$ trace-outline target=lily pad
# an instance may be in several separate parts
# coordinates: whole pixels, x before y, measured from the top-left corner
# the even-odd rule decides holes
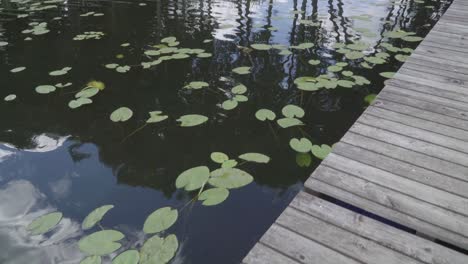
[[[379,73],[379,75],[385,78],[393,78],[393,77],[395,74],[395,72],[383,72]]]
[[[192,191],[201,188],[208,180],[210,176],[210,172],[208,167],[204,166],[199,166],[187,170],[183,172],[177,177],[176,182],[176,187],[179,188],[183,188],[187,191]]]
[[[130,109],[126,107],[120,107],[111,113],[110,118],[113,122],[124,122],[130,119],[133,115],[133,111]]]
[[[156,235],[148,239],[143,245],[140,251],[140,264],[165,264],[169,262],[175,255],[177,251],[178,247],[178,241],[175,235],[171,234],[165,238],[162,238]]]
[[[180,117],[177,121],[181,122],[180,126],[185,127],[191,127],[195,126],[200,125],[208,121],[208,117],[202,115],[194,114],[190,114],[188,115],[184,115]]]
[[[82,98],[80,97],[79,99],[73,100],[69,102],[68,106],[73,109],[80,107],[83,105],[90,104],[92,103],[92,100],[88,98]]]
[[[203,191],[198,198],[198,200],[203,201],[202,204],[206,206],[211,206],[219,204],[226,200],[229,195],[229,190],[225,188],[214,188]]]
[[[138,264],[140,257],[139,252],[136,250],[128,250],[126,251],[125,251],[120,254],[112,260],[112,264]]]
[[[100,256],[90,256],[86,257],[82,260],[81,259],[80,264],[101,264],[102,260]]]
[[[273,47],[271,45],[265,44],[252,44],[251,46],[252,48],[257,50],[261,50],[266,51],[264,50],[269,50]]]
[[[363,58],[365,56],[364,53],[357,51],[352,51],[347,53],[346,52],[345,57],[348,59],[353,60]]]
[[[229,158],[225,153],[219,152],[212,152],[210,156],[211,160],[212,160],[217,163],[221,164],[226,161],[230,159]]]
[[[323,160],[324,159],[325,159],[328,154],[332,151],[332,148],[329,146],[325,144],[320,145],[322,146],[317,145],[313,145],[311,150],[313,155],[318,158]]]
[[[370,94],[366,96],[365,95],[364,101],[370,105],[375,99],[377,95],[375,94]]]
[[[242,170],[235,168],[221,168],[211,172],[211,176],[209,180],[209,183],[214,186],[220,188],[225,188],[230,189],[243,187],[243,186],[247,185],[253,181],[253,177],[248,173]]]
[[[243,75],[251,73],[250,71],[251,67],[238,67],[236,68],[235,68],[232,70],[233,72],[238,74]]]
[[[100,256],[107,255],[117,250],[121,247],[121,243],[116,242],[124,238],[124,236],[121,232],[114,230],[104,230],[102,231],[98,231],[91,234],[81,239],[78,243],[80,250],[84,253],[91,256]]]
[[[310,60],[307,62],[311,65],[316,65],[320,64],[320,60]]]
[[[299,167],[309,167],[312,161],[311,155],[308,153],[297,153],[296,156],[296,162]]]
[[[103,216],[111,209],[115,206],[111,205],[105,205],[103,206],[102,206],[93,210],[84,220],[82,224],[82,229],[85,230],[89,229],[95,226],[98,222],[102,220]]]
[[[169,207],[164,207],[159,209],[158,209],[149,215],[145,221],[143,229],[143,232],[147,234],[159,233],[160,232],[166,230],[172,226],[176,221],[178,217],[178,211]]]
[[[238,162],[237,161],[233,159],[229,159],[229,160],[223,162],[221,166],[223,168],[232,168],[236,166],[237,166]]]
[[[343,70],[343,68],[339,66],[333,65],[331,67],[330,65],[327,69],[328,71],[333,72],[339,72]]]
[[[277,121],[278,125],[283,128],[288,128],[294,126],[303,125],[302,121],[298,119],[294,118],[282,118],[278,120]]]
[[[221,105],[224,110],[231,110],[237,107],[238,106],[238,102],[236,100],[232,100],[231,99],[224,101]]]
[[[275,120],[276,116],[276,114],[272,111],[268,109],[259,109],[255,114],[255,116],[258,120],[263,121],[269,120],[271,121]]]
[[[287,105],[282,108],[282,114],[286,117],[292,118],[296,117],[298,118],[302,118],[305,114],[304,110],[300,107],[295,105],[290,105]]]
[[[150,117],[146,120],[146,123],[155,123],[160,122],[168,118],[168,116],[166,115],[161,115],[162,113],[162,111],[152,111],[150,112],[149,113]]]
[[[402,37],[401,39],[408,42],[418,42],[423,40],[423,38],[422,37],[414,36],[404,36],[406,37]]]
[[[239,156],[239,158],[246,161],[258,163],[267,163],[270,161],[270,157],[269,157],[266,155],[259,153],[245,153]]]
[[[18,97],[14,94],[9,94],[11,95],[7,95],[4,99],[4,101],[12,101],[16,99]]]
[[[10,72],[15,73],[21,72],[22,71],[26,69],[26,67],[22,67],[24,66],[20,67],[19,67],[11,69]]]
[[[90,98],[97,94],[99,91],[99,89],[92,87],[90,88],[86,88],[82,90],[75,95],[76,98]]]
[[[232,93],[240,95],[241,94],[245,94],[243,93],[247,92],[247,87],[244,85],[240,84],[236,86],[235,86],[231,89]]]
[[[306,153],[312,150],[312,143],[309,139],[305,138],[299,138],[301,139],[294,138],[290,140],[289,144],[292,149],[300,153]]]
[[[56,87],[52,85],[40,85],[35,88],[35,89],[37,93],[42,94],[47,94],[55,91],[56,89]]]
[[[51,230],[61,221],[62,217],[63,216],[61,212],[54,212],[39,217],[32,221],[27,227],[28,231],[30,231],[32,235],[38,235],[43,234]]]

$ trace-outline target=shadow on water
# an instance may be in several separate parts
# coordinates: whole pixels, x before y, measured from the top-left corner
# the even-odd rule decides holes
[[[116,206],[103,221],[103,226],[124,229],[131,246],[141,244],[143,235],[140,230],[147,215],[161,206],[182,207],[194,194],[176,190],[174,182],[181,171],[204,164],[215,170],[216,164],[210,161],[210,152],[221,151],[232,157],[248,152],[264,153],[271,157],[270,164],[247,164],[242,167],[255,177],[254,183],[232,192],[227,201],[216,207],[195,206],[184,212],[172,231],[178,236],[181,246],[173,263],[238,263],[301,188],[304,181],[319,163],[315,157],[307,168],[296,165],[296,154],[287,144],[292,137],[307,137],[315,144],[332,144],[338,141],[366,107],[364,96],[381,91],[384,79],[377,73],[397,70],[402,63],[392,58],[387,63],[368,69],[351,60],[347,69],[370,80],[371,84],[352,88],[322,89],[313,93],[297,90],[294,80],[299,77],[326,74],[328,66],[347,59],[333,48],[334,44],[361,40],[370,44],[373,54],[384,40],[384,33],[400,29],[424,36],[450,3],[439,1],[415,1],[299,0],[266,1],[178,0],[141,1],[73,0],[56,3],[58,8],[31,13],[26,18],[16,18],[25,11],[18,9],[18,1],[3,1],[0,10],[0,41],[7,41],[10,45],[0,47],[0,77],[1,97],[15,93],[17,100],[0,103],[0,171],[0,243],[5,246],[0,255],[0,263],[32,263],[31,259],[40,259],[42,263],[77,263],[83,257],[76,247],[76,240],[83,236],[78,225],[92,209],[104,204],[112,204]],[[143,52],[166,36],[176,36],[182,47],[206,49],[213,57],[167,61],[149,69],[143,69],[138,64],[149,59]],[[49,210],[60,210],[67,218],[54,240],[44,243],[28,238],[23,228],[35,217]],[[257,121],[253,115],[260,108],[272,109],[279,116],[283,107],[288,104],[300,105],[306,112],[303,129],[283,129],[272,123]],[[106,87],[88,106],[71,110],[67,105],[77,91],[94,79],[105,82]],[[225,91],[239,83],[246,84],[248,100],[229,112],[218,106],[229,97]],[[315,43],[313,48],[282,55],[277,50],[259,51],[248,48],[255,43],[298,45],[305,42]],[[177,127],[176,117],[191,113],[202,114],[210,118],[206,125],[190,128]],[[48,21],[49,33],[25,42],[22,32],[33,21]],[[161,110],[170,117],[167,121],[148,125],[124,141],[123,139],[144,123],[150,111]],[[134,117],[125,123],[112,123],[109,114],[121,105],[133,109]],[[71,82],[72,86],[44,95],[35,93],[34,88],[41,84],[53,84]],[[100,40],[73,41],[74,36],[85,31],[102,31],[106,35]],[[180,89],[190,81],[206,81],[211,88],[198,91]],[[128,72],[121,74],[103,67],[110,63],[135,66]],[[251,75],[236,75],[230,71],[238,66],[251,66]],[[48,72],[66,67],[73,67],[69,74],[62,76],[49,76]],[[393,46],[414,48],[418,44],[392,40]],[[80,17],[88,11],[103,12],[103,17]],[[319,26],[312,27],[302,24],[302,20],[322,21]],[[11,68],[26,66],[26,71],[10,73]],[[313,58],[321,61],[314,67],[307,62]],[[119,45],[129,42],[129,48]]]

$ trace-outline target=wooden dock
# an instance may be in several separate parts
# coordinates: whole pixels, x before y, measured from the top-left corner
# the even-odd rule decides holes
[[[305,183],[305,190],[299,193],[296,197],[245,258],[243,264],[307,264],[312,263],[325,264],[362,263],[397,264],[416,263],[449,264],[468,264],[468,154],[468,0],[454,0],[451,6],[397,73],[386,85],[372,105],[362,115]],[[350,210],[356,207],[363,210]]]

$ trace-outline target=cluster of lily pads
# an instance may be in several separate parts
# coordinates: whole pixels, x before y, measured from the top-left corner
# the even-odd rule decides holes
[[[84,40],[93,39],[98,40],[102,38],[105,34],[103,32],[95,31],[86,31],[88,32],[84,32],[81,34],[76,35],[73,39],[74,40]]]
[[[51,30],[47,29],[47,22],[40,22],[42,23],[34,22],[30,22],[28,25],[32,27],[30,29],[26,29],[21,32],[24,34],[42,35],[45,34],[51,32],[49,31]]]

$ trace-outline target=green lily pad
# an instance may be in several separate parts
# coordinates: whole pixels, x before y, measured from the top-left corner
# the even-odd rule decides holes
[[[370,105],[375,99],[377,95],[375,94],[370,94],[364,97],[364,101]]]
[[[19,67],[11,69],[10,72],[15,73],[21,72],[22,71],[26,69],[26,67],[22,67],[24,66],[20,67]]]
[[[161,43],[171,43],[176,41],[177,40],[176,37],[172,36],[168,37],[166,37],[161,40]]]
[[[255,116],[258,120],[263,121],[269,120],[271,121],[275,120],[276,116],[276,114],[272,111],[268,109],[259,109],[255,114]]]
[[[130,66],[126,65],[122,66],[118,66],[115,70],[120,73],[124,73],[128,72],[131,68]]]
[[[114,122],[124,122],[130,119],[133,115],[133,111],[130,109],[126,107],[120,107],[112,112],[110,116],[110,119]]]
[[[223,162],[221,166],[223,168],[232,168],[236,166],[237,166],[238,162],[237,161],[233,159],[229,159],[229,160]]]
[[[414,36],[404,36],[406,37],[402,37],[401,39],[408,42],[418,42],[423,40],[423,38],[422,37]]]
[[[244,85],[240,84],[236,86],[235,86],[231,89],[232,93],[240,95],[245,93],[246,91],[247,93],[247,87]]]
[[[309,167],[312,161],[311,155],[308,153],[297,153],[296,156],[296,162],[299,167]]]
[[[320,64],[320,60],[310,60],[307,62],[311,65],[319,65]]]
[[[311,150],[313,155],[318,158],[323,160],[324,159],[325,159],[328,154],[332,151],[332,148],[329,146],[325,144],[320,145],[322,146],[317,145],[313,145]]]
[[[55,91],[56,89],[56,87],[52,85],[40,85],[35,88],[35,91],[40,94],[47,94]]]
[[[7,95],[4,99],[4,101],[12,101],[16,99],[18,97],[14,94],[9,94],[11,95]]]
[[[352,52],[347,52],[345,55],[346,58],[352,60],[363,58],[365,55],[364,53],[357,51],[350,51]]]
[[[81,259],[80,264],[101,264],[102,260],[100,256],[90,256],[86,257],[82,260]]]
[[[230,189],[243,187],[243,186],[247,185],[253,181],[253,177],[248,173],[242,170],[235,168],[221,168],[211,172],[211,176],[208,182],[212,185],[219,188],[225,188]]]
[[[385,59],[384,59],[377,57],[364,57],[364,61],[365,60],[370,63],[377,64],[384,64],[386,62]]]
[[[118,67],[119,65],[115,63],[110,63],[112,64],[106,64],[105,67],[109,69],[114,69]]]
[[[284,56],[290,55],[293,53],[291,51],[287,50],[282,50],[277,54]]]
[[[282,114],[286,117],[292,118],[296,117],[298,118],[302,118],[305,114],[304,110],[300,107],[295,105],[290,105],[287,105],[282,108]]]
[[[330,65],[327,69],[328,71],[333,72],[339,72],[343,70],[343,68],[339,66],[333,65],[331,67]]]
[[[393,78],[393,77],[395,74],[395,72],[383,72],[379,73],[379,75],[385,78]]]
[[[92,102],[92,100],[88,98],[81,98],[81,97],[75,100],[71,100],[68,105],[68,106],[73,109],[83,106],[81,105],[91,104]]]
[[[303,125],[302,121],[298,119],[294,118],[282,118],[277,120],[278,125],[283,128],[288,128],[294,126]]]
[[[266,51],[264,50],[269,50],[273,47],[271,45],[265,44],[252,44],[251,47],[256,50],[261,50]]]
[[[198,198],[198,200],[203,201],[202,204],[203,205],[207,206],[211,206],[219,204],[226,200],[229,195],[229,190],[225,188],[214,188],[203,191]]]
[[[210,53],[200,53],[196,56],[199,58],[207,58],[212,57],[212,54]]]
[[[314,47],[314,43],[301,43],[301,44],[294,46],[294,45],[289,48],[303,50],[305,49],[308,49]]]
[[[179,188],[183,188],[187,191],[192,191],[201,188],[208,180],[210,176],[210,172],[208,167],[204,166],[199,166],[187,170],[183,172],[177,177],[176,182],[176,187]]]
[[[87,216],[84,220],[82,224],[82,229],[85,230],[89,229],[95,226],[98,222],[102,220],[103,216],[111,209],[115,206],[112,205],[105,205],[95,209],[89,214]]]
[[[243,75],[251,73],[250,71],[251,67],[238,67],[236,68],[235,68],[232,70],[233,72],[238,74]]]
[[[408,55],[398,54],[396,54],[395,57],[395,59],[401,62],[405,62],[408,57]]]
[[[306,153],[312,150],[312,143],[309,139],[305,138],[298,139],[296,138],[292,138],[289,143],[290,147],[294,150],[300,153]]]
[[[354,86],[355,83],[351,81],[347,80],[338,80],[337,83],[337,85],[343,87],[348,88],[352,88],[350,87]]]
[[[75,95],[76,98],[90,98],[97,94],[99,91],[99,89],[94,87],[90,87],[92,88],[86,88],[82,90]]]
[[[270,157],[269,157],[266,155],[259,153],[245,153],[239,156],[239,158],[246,161],[258,163],[267,163],[270,161]]]
[[[355,74],[353,72],[349,71],[343,71],[342,74],[347,77],[353,76]]]
[[[233,101],[234,100],[238,102],[244,102],[248,101],[248,97],[247,97],[243,95],[237,94],[233,97]]]
[[[172,226],[176,221],[178,217],[178,211],[169,207],[164,207],[159,209],[158,209],[149,215],[145,221],[143,229],[143,232],[147,234],[159,233],[160,232],[166,230]]]
[[[162,238],[157,235],[150,238],[145,242],[141,248],[140,253],[140,264],[165,264],[169,262],[175,255],[177,251],[178,247],[178,241],[175,235],[171,234],[165,238]]]
[[[213,152],[212,154],[211,152],[210,158],[215,162],[221,164],[229,159],[228,155],[224,154],[226,153],[218,152]]]
[[[54,212],[39,217],[34,220],[27,226],[27,230],[33,235],[38,235],[43,234],[53,229],[61,220],[63,215],[59,212]]]
[[[146,120],[146,123],[155,123],[163,121],[167,119],[169,117],[166,115],[162,115],[162,111],[153,111],[149,112],[150,117]]]
[[[112,260],[112,264],[138,264],[140,257],[139,252],[136,250],[128,250],[121,253],[116,257]]]
[[[91,234],[81,239],[78,243],[80,251],[88,255],[93,256],[100,256],[107,255],[117,250],[121,247],[121,243],[116,242],[124,238],[124,236],[121,232],[114,230],[104,230],[102,231],[98,231]]]
[[[188,115],[184,115],[180,117],[177,121],[181,122],[180,126],[185,127],[191,127],[199,125],[204,123],[208,121],[208,117],[202,115],[194,114],[190,114]]]
[[[222,105],[221,105],[224,110],[230,110],[234,109],[238,106],[238,102],[235,100],[227,100],[223,102]]]

